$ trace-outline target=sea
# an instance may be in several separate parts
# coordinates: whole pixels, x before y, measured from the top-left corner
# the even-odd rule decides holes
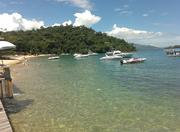
[[[56,60],[48,60],[47,57],[41,57],[33,58],[25,64],[20,64],[12,67],[14,90],[14,99],[7,107],[11,123],[15,132],[180,132],[180,57],[168,57],[162,49],[153,49],[134,52],[134,57],[142,57],[148,59],[143,63],[121,65],[119,60],[100,60],[99,58],[105,55],[103,53],[96,56],[91,56],[81,59],[74,59],[73,55],[63,56]]]

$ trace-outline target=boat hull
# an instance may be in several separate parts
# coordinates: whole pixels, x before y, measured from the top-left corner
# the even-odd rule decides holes
[[[102,60],[109,60],[118,59],[122,59],[122,56],[106,56],[99,59]]]
[[[121,64],[127,64],[140,63],[145,61],[147,59],[145,58],[132,58],[127,60],[123,60],[122,59]]]
[[[57,56],[55,57],[49,57],[48,60],[60,59],[59,58],[61,57]]]

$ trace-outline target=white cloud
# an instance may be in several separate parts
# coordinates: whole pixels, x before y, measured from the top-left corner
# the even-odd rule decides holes
[[[24,18],[18,13],[6,14],[8,13],[2,13],[4,14],[0,14],[0,31],[10,31],[25,30],[39,29],[42,26],[44,26],[44,22],[42,21],[38,21],[34,19],[30,20]]]
[[[53,24],[52,27],[57,26],[59,26],[64,25],[62,26],[71,25],[73,23],[71,22],[73,21],[69,20],[62,23],[63,24],[57,23]]]
[[[101,17],[93,15],[92,13],[91,15],[91,12],[87,10],[83,11],[85,12],[79,13],[75,13],[74,16],[76,17],[75,21],[73,25],[75,26],[79,26],[83,25],[89,27],[93,25],[94,24],[98,23],[101,19]]]
[[[73,6],[79,7],[85,9],[90,9],[88,10],[92,9],[92,3],[88,0],[55,0],[59,2],[63,2],[67,4],[69,3],[75,5]]]
[[[129,8],[129,5],[123,5],[123,8]]]
[[[71,22],[73,21],[69,20],[62,23],[63,26],[70,25],[73,23]]]
[[[120,15],[129,16],[133,14],[133,13],[134,12],[129,9],[129,5],[124,5],[119,8],[115,8],[114,11],[119,13]]]
[[[133,12],[132,11],[125,10],[118,12],[122,15],[124,15],[128,16],[133,14]]]
[[[51,26],[53,27],[57,26],[61,26],[61,24],[59,23],[55,23]]]
[[[144,14],[141,16],[146,17],[150,16],[148,15],[150,14]]]
[[[124,27],[119,27],[115,24],[114,23],[113,29],[110,31],[105,32],[110,36],[113,36],[119,38],[124,39],[129,42],[148,45],[153,45],[159,47],[163,47],[174,44],[178,44],[180,41],[180,35],[175,35],[159,32],[152,32],[141,30],[132,29]]]
[[[115,8],[114,11],[119,12],[125,9],[119,8]]]

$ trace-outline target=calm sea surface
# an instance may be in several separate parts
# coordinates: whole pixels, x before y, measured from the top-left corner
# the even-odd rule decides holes
[[[48,60],[47,57],[35,58],[28,62],[26,66],[22,64],[12,68],[13,72],[14,82],[16,88],[15,90],[16,110],[9,115],[16,132],[138,132],[142,131],[153,132],[180,132],[180,58],[171,57],[167,57],[163,51],[164,50],[148,50],[146,51],[139,51],[133,55],[137,57],[146,57],[147,61],[143,63],[124,65],[121,66],[119,61],[100,61],[99,58],[104,54],[97,56],[91,56],[85,59],[77,60],[70,56],[63,56],[58,60]]]

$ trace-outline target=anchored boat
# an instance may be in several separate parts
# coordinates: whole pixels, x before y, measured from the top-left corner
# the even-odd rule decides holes
[[[127,60],[123,60],[119,61],[122,63],[120,64],[125,64],[138,63],[143,62],[147,59],[145,58],[132,58]]]
[[[53,57],[48,57],[48,61],[49,60],[59,59],[61,57],[57,56],[51,56]]]
[[[124,53],[118,50],[111,52],[106,52],[105,56],[99,59],[102,59],[100,60],[111,59],[116,59],[127,58],[131,58],[133,54],[131,53]]]
[[[88,57],[90,55],[88,54],[81,54],[75,53],[74,56],[75,58]]]
[[[165,51],[167,55],[167,56],[174,57],[180,57],[180,48],[176,48],[172,49],[166,49]]]

